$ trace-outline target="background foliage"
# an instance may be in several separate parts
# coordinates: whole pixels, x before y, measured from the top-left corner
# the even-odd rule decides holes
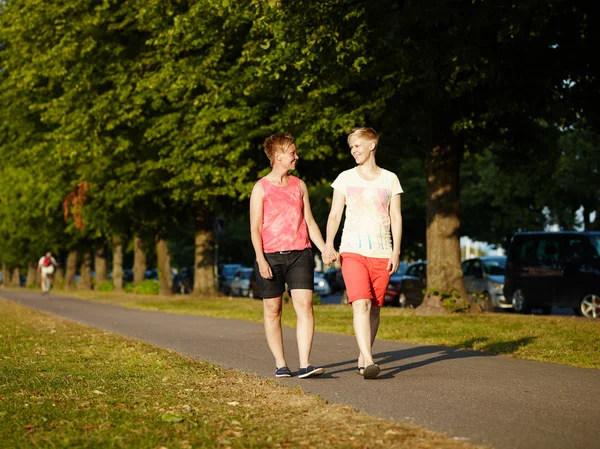
[[[313,1],[133,0],[79,0],[75,1],[7,0],[0,8],[0,257],[7,266],[25,266],[49,249],[59,252],[108,244],[113,235],[168,233],[175,267],[193,264],[194,219],[201,214],[226,224],[223,235],[217,235],[219,262],[252,262],[253,254],[249,240],[247,201],[253,183],[269,169],[260,144],[272,132],[289,131],[297,138],[300,160],[297,173],[308,183],[315,215],[324,232],[331,192],[329,184],[340,171],[353,166],[344,138],[353,126],[372,126],[381,133],[378,163],[398,174],[403,186],[403,259],[426,258],[426,184],[425,159],[435,139],[451,142],[460,159],[461,234],[503,246],[515,231],[539,229],[553,223],[562,228],[598,229],[600,208],[599,137],[598,17],[590,12],[594,2],[528,0],[516,3],[509,1],[374,2],[341,0]],[[86,227],[82,230],[63,218],[62,202],[82,181],[89,184],[89,193],[81,212]]]

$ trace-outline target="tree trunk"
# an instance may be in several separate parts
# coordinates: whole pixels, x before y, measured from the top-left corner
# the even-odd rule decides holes
[[[170,256],[168,246],[168,241],[164,233],[158,232],[156,237],[157,266],[159,278],[159,293],[162,295],[173,295],[172,284],[172,278],[170,266]]]
[[[13,287],[20,287],[20,271],[19,267],[15,267],[14,269],[13,267],[10,285]]]
[[[26,286],[28,287],[32,285],[38,285],[37,280],[37,264],[31,262],[28,266],[26,282]]]
[[[56,286],[56,288],[64,288],[65,280],[65,270],[63,266],[59,264],[59,266],[55,268],[53,286]],[[40,282],[42,281],[37,281]]]
[[[147,269],[147,265],[145,247],[143,239],[139,235],[135,235],[134,240],[134,263],[133,267],[134,277],[134,286],[139,285],[145,278],[145,273]]]
[[[112,242],[113,248],[113,262],[112,275],[114,287],[115,291],[120,292],[123,290],[123,246],[121,238],[118,236],[113,236]]]
[[[96,279],[95,283],[96,287],[103,283],[107,281],[107,257],[106,250],[104,245],[96,250],[94,260],[95,279]]]
[[[217,294],[216,279],[214,264],[214,255],[213,216],[207,213],[203,216],[196,217],[196,228],[194,238],[195,242],[194,273],[194,284],[193,293],[196,295],[208,296]]]
[[[65,273],[65,280],[64,289],[71,289],[75,287],[75,279],[78,255],[76,250],[73,250],[68,253],[66,264]]]
[[[448,142],[439,141],[432,145],[426,155],[426,188],[427,198],[426,203],[427,217],[426,243],[427,257],[427,288],[422,305],[417,308],[417,315],[439,315],[449,313],[454,309],[453,302],[459,305],[468,300],[463,280],[460,253],[459,187],[458,183],[459,173],[459,151]]]
[[[90,250],[86,250],[83,254],[83,259],[80,266],[80,277],[78,283],[77,288],[81,290],[90,290],[92,287],[92,278],[91,274],[92,268],[92,256]]]

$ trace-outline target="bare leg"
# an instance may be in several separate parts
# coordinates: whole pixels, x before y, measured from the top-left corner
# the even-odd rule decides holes
[[[284,354],[281,323],[282,309],[282,296],[274,298],[263,298],[264,318],[264,326],[268,345],[275,359],[276,367],[279,368],[287,366]]]
[[[379,326],[380,322],[380,313],[381,307],[372,304],[370,312],[370,319],[371,341],[371,351],[375,341]],[[363,355],[359,354],[358,361],[358,367],[365,367],[363,360],[362,356]]]
[[[45,274],[42,270],[41,277],[41,284],[42,294],[46,293],[46,282],[47,274]]]
[[[310,355],[311,351],[314,334],[314,313],[312,303],[312,290],[296,289],[292,291],[292,300],[297,317],[296,333],[299,355],[300,368],[306,368],[309,364]]]
[[[359,366],[367,366],[374,363],[372,358],[371,349],[372,340],[371,327],[371,299],[361,299],[352,302],[353,314],[353,321],[355,334],[357,342],[362,358],[363,365]],[[359,363],[361,360],[359,357]]]

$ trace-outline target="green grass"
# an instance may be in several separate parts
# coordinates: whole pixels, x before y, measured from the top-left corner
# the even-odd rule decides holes
[[[150,448],[154,449],[315,447],[320,448],[420,448],[465,449],[474,447],[414,426],[397,423],[369,416],[346,406],[328,404],[318,397],[306,395],[298,388],[288,388],[273,381],[183,357],[176,353],[38,312],[0,298],[0,448]]]
[[[520,315],[510,313],[473,315],[461,315],[430,317],[416,316],[413,310],[390,308],[384,308],[378,338],[423,344],[440,345],[482,351],[524,359],[557,363],[581,367],[600,368],[600,322],[572,317]],[[162,297],[88,291],[73,291],[66,294],[83,299],[121,305],[129,307],[175,313],[192,314],[262,322],[262,301],[243,298],[218,297],[206,299],[184,296]],[[342,333],[352,335],[352,312],[350,306],[332,305],[316,305],[315,309],[316,327],[318,331]],[[291,303],[284,307],[283,324],[291,327],[295,326],[295,316]]]

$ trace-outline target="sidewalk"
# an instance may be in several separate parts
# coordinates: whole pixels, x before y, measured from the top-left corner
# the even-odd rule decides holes
[[[450,348],[385,341],[376,342],[373,353],[382,370],[380,378],[367,382],[355,373],[357,350],[354,337],[336,334],[316,333],[311,363],[327,368],[327,373],[319,378],[301,380],[296,378],[278,380],[283,384],[291,386],[300,385],[305,392],[318,395],[330,401],[349,405],[373,415],[416,424],[476,444],[486,444],[498,449],[594,449],[600,447],[598,432],[600,370],[588,369],[521,360]],[[273,378],[274,365],[260,324],[234,320],[144,311],[88,302],[54,295],[49,299],[33,291],[14,292],[0,291],[0,297],[34,308],[113,332],[135,338],[225,367]],[[297,355],[294,329],[285,328],[284,335],[287,357],[292,371],[297,370]]]

